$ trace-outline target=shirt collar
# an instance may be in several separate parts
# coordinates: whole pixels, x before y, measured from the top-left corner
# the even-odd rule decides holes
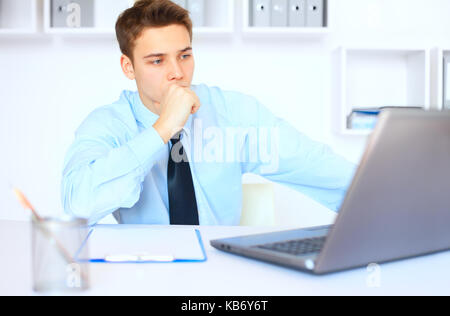
[[[159,117],[159,116],[152,112],[143,104],[138,92],[134,92],[126,91],[128,98],[127,98],[129,102],[130,102],[134,112],[135,118],[135,119],[143,125],[146,129],[150,127],[156,122]]]

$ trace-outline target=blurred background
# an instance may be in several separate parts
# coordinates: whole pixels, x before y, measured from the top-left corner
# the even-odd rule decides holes
[[[371,131],[349,126],[347,120],[357,108],[384,106],[418,106],[441,109],[445,106],[444,58],[450,51],[450,0],[331,0],[315,3],[322,8],[320,25],[289,26],[290,20],[283,26],[263,25],[255,10],[256,2],[244,0],[205,0],[202,15],[196,17],[193,46],[196,65],[194,84],[202,83],[228,90],[235,90],[254,96],[278,116],[285,119],[311,138],[328,144],[338,153],[358,164]],[[67,14],[57,23],[55,15],[73,1],[54,3],[49,0],[0,0],[0,195],[0,219],[29,220],[29,214],[21,209],[11,192],[11,186],[19,187],[43,215],[56,216],[62,213],[60,186],[64,155],[73,140],[74,132],[87,115],[97,107],[115,102],[124,89],[136,90],[135,84],[122,75],[119,62],[120,54],[113,28],[117,14],[133,3],[127,0],[101,0],[79,1],[81,9],[91,5],[92,18],[89,22]],[[335,214],[300,194],[275,184],[275,225],[324,225],[334,220]],[[265,183],[264,179],[246,174],[243,183]],[[68,18],[76,27],[64,25]],[[193,11],[199,7],[190,6]]]

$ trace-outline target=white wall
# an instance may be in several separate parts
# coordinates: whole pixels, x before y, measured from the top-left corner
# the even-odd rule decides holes
[[[358,136],[338,136],[331,132],[331,53],[340,45],[398,46],[402,45],[429,48],[438,46],[450,47],[450,0],[332,0],[334,9],[331,14],[333,33],[323,40],[306,40],[294,37],[286,38],[271,36],[254,39],[244,39],[239,32],[242,15],[240,1],[236,1],[236,35],[229,37],[195,39],[194,44],[196,67],[194,83],[204,83],[251,94],[278,114],[315,139],[328,143],[338,152],[354,162],[359,161],[367,138]],[[0,135],[0,219],[27,219],[28,215],[15,201],[10,189],[12,185],[22,188],[38,210],[47,215],[60,214],[60,181],[63,157],[73,138],[73,133],[84,118],[96,107],[113,102],[123,89],[134,89],[135,85],[122,75],[119,65],[120,53],[114,37],[68,37],[52,35],[38,35],[30,37],[0,37]],[[306,198],[277,186],[278,223],[313,225],[332,221],[333,214]],[[245,181],[256,181],[253,176]]]

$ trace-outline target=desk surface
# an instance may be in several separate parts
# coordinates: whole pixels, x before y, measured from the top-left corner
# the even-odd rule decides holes
[[[368,287],[373,276],[364,268],[322,276],[315,276],[282,267],[221,252],[211,247],[208,242],[213,239],[280,230],[276,227],[264,228],[240,227],[200,227],[208,258],[208,262],[200,263],[142,264],[92,264],[90,268],[91,290],[82,293],[88,295],[164,295],[193,296],[261,296],[296,295],[450,295],[450,252],[447,252],[380,265],[379,287]],[[0,221],[0,295],[34,295],[32,289],[30,223],[24,222]]]

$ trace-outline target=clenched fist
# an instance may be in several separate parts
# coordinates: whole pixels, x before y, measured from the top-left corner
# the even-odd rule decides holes
[[[163,140],[167,144],[171,138],[183,128],[191,114],[195,114],[199,109],[201,105],[198,96],[189,87],[188,83],[175,83],[170,85],[164,93],[162,99],[161,104],[159,104],[160,112],[160,117],[153,126],[160,135]]]

